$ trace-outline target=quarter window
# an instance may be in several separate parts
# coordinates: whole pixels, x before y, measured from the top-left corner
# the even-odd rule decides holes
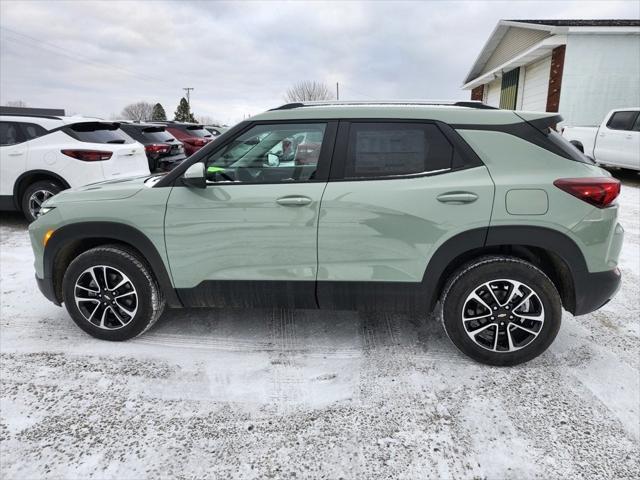
[[[206,164],[207,180],[211,182],[269,183],[310,181],[314,179],[318,165],[326,124],[293,124],[259,125],[242,134],[209,157]]]
[[[613,114],[607,123],[607,128],[615,130],[631,130],[635,120],[638,115],[638,111],[620,111]]]
[[[345,170],[345,177],[350,179],[408,175],[423,173],[451,168],[453,156],[453,148],[439,128],[434,124],[406,123],[352,123],[350,127],[348,149]]]
[[[18,124],[13,122],[0,122],[0,145],[5,146],[14,145],[23,142],[24,140]]]

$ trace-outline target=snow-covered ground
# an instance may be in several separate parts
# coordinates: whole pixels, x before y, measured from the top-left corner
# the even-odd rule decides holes
[[[629,176],[620,199],[626,236],[621,265],[624,276],[622,289],[611,303],[598,312],[577,318],[565,313],[560,335],[547,353],[527,364],[512,369],[480,366],[458,353],[433,319],[340,312],[292,311],[169,311],[152,330],[137,340],[116,344],[94,340],[76,327],[63,311],[42,298],[33,279],[32,256],[24,221],[6,214],[0,222],[1,328],[0,478],[38,478],[335,478],[578,479],[636,478],[640,469],[639,451],[640,409],[640,192],[636,176]]]

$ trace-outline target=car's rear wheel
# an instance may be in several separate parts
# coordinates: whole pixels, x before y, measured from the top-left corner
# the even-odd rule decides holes
[[[560,296],[551,280],[539,269],[531,263],[512,257],[491,256],[481,258],[466,265],[453,275],[445,288],[442,301],[442,316],[445,329],[450,339],[463,353],[480,362],[492,365],[509,366],[529,361],[545,351],[557,335],[561,322],[562,313]]]
[[[28,221],[32,222],[39,216],[42,203],[51,197],[63,190],[63,187],[55,181],[43,180],[34,183],[28,186],[23,192],[21,200],[21,207],[24,214]]]
[[[119,245],[109,245],[93,248],[83,253],[73,260],[64,274],[63,283],[63,297],[67,310],[77,325],[92,336],[105,340],[120,341],[129,339],[143,333],[151,327],[160,316],[164,308],[165,302],[159,287],[145,261],[134,251]]]

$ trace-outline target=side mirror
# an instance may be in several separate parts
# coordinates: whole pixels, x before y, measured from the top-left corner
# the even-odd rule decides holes
[[[183,182],[186,186],[196,188],[206,188],[206,184],[205,167],[201,161],[190,166],[185,172],[182,177]]]

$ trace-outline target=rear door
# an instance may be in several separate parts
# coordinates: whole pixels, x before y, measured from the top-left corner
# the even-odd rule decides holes
[[[5,196],[12,196],[15,181],[21,174],[25,172],[27,160],[28,148],[24,134],[18,122],[0,121],[0,195]]]
[[[618,111],[613,113],[605,126],[600,128],[596,140],[595,157],[598,162],[617,166],[633,168],[640,168],[638,165],[639,149],[638,134],[632,131],[635,121],[638,116],[638,111],[630,111]]]
[[[208,184],[204,190],[175,185],[168,200],[165,224],[166,245],[174,283],[183,302],[191,306],[273,306],[316,308],[315,285],[317,273],[317,228],[320,202],[326,183],[337,123],[332,122],[279,123],[254,124],[223,144],[205,160]],[[322,145],[314,159],[304,152],[304,164],[296,157],[303,154],[283,147],[292,144],[295,137],[308,134],[320,134]]]
[[[439,278],[430,278],[425,269],[433,253],[444,241],[461,232],[489,225],[494,189],[487,168],[475,157],[470,163],[465,160],[471,149],[460,149],[453,140],[461,141],[450,127],[432,122],[359,122],[341,122],[332,165],[331,177],[322,199],[318,236],[318,300],[321,307],[360,309],[390,307],[395,310],[414,309],[413,302],[418,302],[421,282],[437,282]]]

